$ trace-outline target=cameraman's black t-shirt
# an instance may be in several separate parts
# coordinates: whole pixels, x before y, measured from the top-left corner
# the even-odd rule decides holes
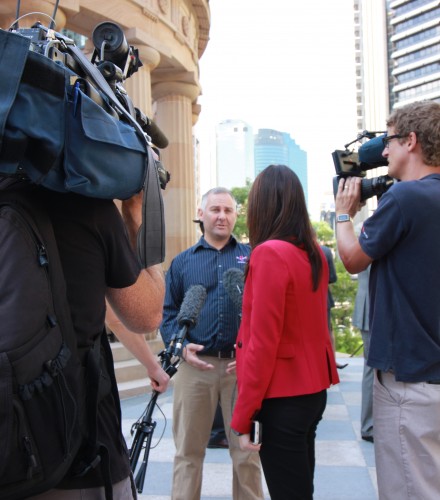
[[[90,347],[103,330],[105,319],[105,295],[107,287],[116,288],[123,288],[134,284],[140,272],[136,257],[130,246],[123,221],[114,203],[110,200],[98,200],[73,194],[61,194],[51,191],[41,190],[42,197],[51,217],[58,246],[66,282],[68,298],[80,348]],[[110,394],[100,402],[98,410],[98,440],[106,445],[109,451],[112,482],[116,483],[126,478],[129,474],[130,470],[125,441],[122,434],[118,417],[120,409],[119,405]],[[99,467],[81,478],[64,479],[58,487],[65,489],[75,489],[100,486],[104,485]]]

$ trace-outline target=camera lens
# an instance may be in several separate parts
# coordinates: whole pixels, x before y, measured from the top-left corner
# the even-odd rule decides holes
[[[367,179],[362,179],[361,186],[361,202],[375,196],[379,197],[389,189],[394,183],[394,179],[387,175],[383,175],[375,178]]]

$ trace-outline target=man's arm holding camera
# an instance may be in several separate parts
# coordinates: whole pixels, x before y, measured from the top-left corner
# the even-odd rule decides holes
[[[157,329],[161,322],[165,288],[164,276],[161,264],[157,264],[141,271],[136,282],[131,286],[119,289],[107,288],[107,299],[116,314],[128,329],[136,333],[143,333]],[[143,193],[141,192],[129,199],[122,202],[122,215],[127,229],[130,242],[134,251],[136,251],[136,238],[142,219],[141,211]]]
[[[340,180],[337,193],[335,207],[336,217],[347,214],[350,218],[346,221],[342,222],[337,222],[336,235],[339,255],[347,271],[354,274],[366,269],[372,260],[361,248],[358,238],[355,233],[353,224],[351,220],[362,206],[360,200],[361,177],[349,177]]]

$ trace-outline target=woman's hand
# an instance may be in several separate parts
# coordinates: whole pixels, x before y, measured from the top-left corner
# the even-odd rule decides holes
[[[245,434],[243,434],[239,436],[239,441],[240,449],[243,451],[259,452],[261,447],[261,443],[256,445],[251,442],[249,433]]]

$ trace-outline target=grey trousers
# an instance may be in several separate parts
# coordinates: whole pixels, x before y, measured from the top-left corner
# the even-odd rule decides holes
[[[394,374],[375,370],[373,400],[373,408],[376,468],[378,482],[379,500],[433,500],[440,497],[440,386],[423,382],[417,383],[396,382]]]
[[[370,341],[370,332],[366,330],[362,330],[361,333],[363,341],[364,361],[362,384],[361,416],[361,436],[365,437],[369,437],[373,436],[373,391],[374,369],[368,366],[366,363],[368,357]]]

